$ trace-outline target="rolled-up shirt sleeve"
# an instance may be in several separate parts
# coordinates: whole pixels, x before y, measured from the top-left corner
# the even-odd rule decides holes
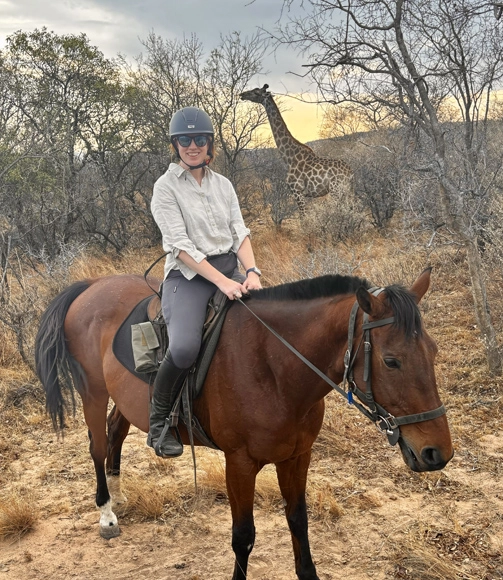
[[[151,204],[151,208],[152,214],[161,232],[162,236],[163,249],[167,252],[172,254],[178,265],[182,265],[181,261],[177,260],[179,253],[183,250],[189,255],[198,263],[206,257],[205,254],[198,250],[187,234],[187,230],[181,209],[173,193],[161,183],[155,183]]]
[[[240,208],[236,192],[231,186],[232,190],[231,195],[230,223],[233,241],[232,249],[236,254],[246,236],[250,236],[250,230],[246,226],[243,219]]]

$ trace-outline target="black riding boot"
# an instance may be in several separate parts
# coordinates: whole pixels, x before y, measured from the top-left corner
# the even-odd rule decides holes
[[[183,452],[183,445],[177,440],[166,426],[174,403],[189,369],[180,369],[174,363],[168,350],[159,368],[154,382],[150,413],[149,432],[147,440],[147,445],[154,448],[157,455],[164,458],[180,456]]]

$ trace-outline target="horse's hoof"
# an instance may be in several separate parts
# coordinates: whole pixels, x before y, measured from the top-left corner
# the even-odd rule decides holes
[[[119,536],[121,532],[120,527],[116,524],[108,526],[100,526],[100,536],[103,538],[108,540]]]

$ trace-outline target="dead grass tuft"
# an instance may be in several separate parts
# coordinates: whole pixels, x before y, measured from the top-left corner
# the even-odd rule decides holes
[[[156,479],[148,480],[140,476],[131,476],[124,479],[124,488],[128,501],[123,510],[123,514],[136,521],[145,521],[153,519],[159,519],[168,512],[172,510],[177,511],[181,510],[183,503],[183,497],[176,480],[172,479],[160,481]]]
[[[39,510],[33,499],[28,496],[22,496],[14,491],[0,499],[0,539],[7,539],[18,540],[32,530],[33,530],[39,519]]]
[[[264,510],[277,510],[281,505],[281,494],[277,478],[275,467],[271,465],[266,465],[257,476],[255,492],[256,503]]]
[[[310,513],[314,519],[327,523],[337,520],[344,514],[344,510],[337,499],[334,495],[331,486],[325,483],[312,482],[307,491],[307,501]]]
[[[201,470],[198,476],[198,487],[200,492],[205,496],[210,495],[214,495],[216,499],[220,499],[227,498],[227,494],[225,472],[225,464],[221,456],[216,454],[212,454],[204,457],[200,463]]]
[[[432,551],[427,549],[420,545],[409,545],[401,546],[403,547],[392,557],[395,564],[393,577],[397,579],[418,580],[454,580],[467,577],[461,575],[461,570],[450,562],[448,562],[436,556]]]
[[[163,254],[162,248],[150,248],[142,250],[140,258],[137,251],[124,251],[119,258],[114,255],[101,255],[103,254],[91,255],[85,254],[78,258],[71,267],[72,279],[77,280],[111,275],[132,274],[143,275],[152,263]],[[162,278],[164,261],[162,259],[153,269],[150,275]]]
[[[198,477],[198,481],[200,492],[204,495],[213,494],[216,500],[227,499],[227,492],[225,476],[225,464],[222,455],[212,455],[205,458],[202,462],[202,474]],[[281,496],[276,474],[275,467],[271,465],[266,465],[259,473],[256,480],[255,493],[255,501],[262,509],[269,510],[275,510],[280,506]]]

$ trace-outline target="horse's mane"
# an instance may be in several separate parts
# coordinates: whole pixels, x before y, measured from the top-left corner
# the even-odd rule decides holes
[[[318,298],[329,297],[344,294],[355,293],[358,288],[362,286],[368,289],[372,286],[364,279],[353,276],[346,276],[345,275],[326,275],[310,279],[305,279],[262,289],[251,292],[253,298],[263,300],[277,300],[281,301],[298,300],[308,300]]]
[[[400,285],[395,284],[389,286],[384,289],[387,301],[393,311],[395,320],[393,325],[405,334],[408,339],[414,335],[421,336],[422,332],[422,324],[420,312],[418,306],[414,297],[410,291]]]
[[[253,299],[276,301],[308,300],[354,293],[361,287],[369,289],[373,286],[365,279],[354,276],[337,275],[326,275],[310,279],[305,279],[262,289],[250,291]],[[414,335],[421,335],[422,327],[420,312],[413,295],[404,286],[394,284],[384,288],[387,301],[393,312],[395,320],[393,325],[408,338]]]

